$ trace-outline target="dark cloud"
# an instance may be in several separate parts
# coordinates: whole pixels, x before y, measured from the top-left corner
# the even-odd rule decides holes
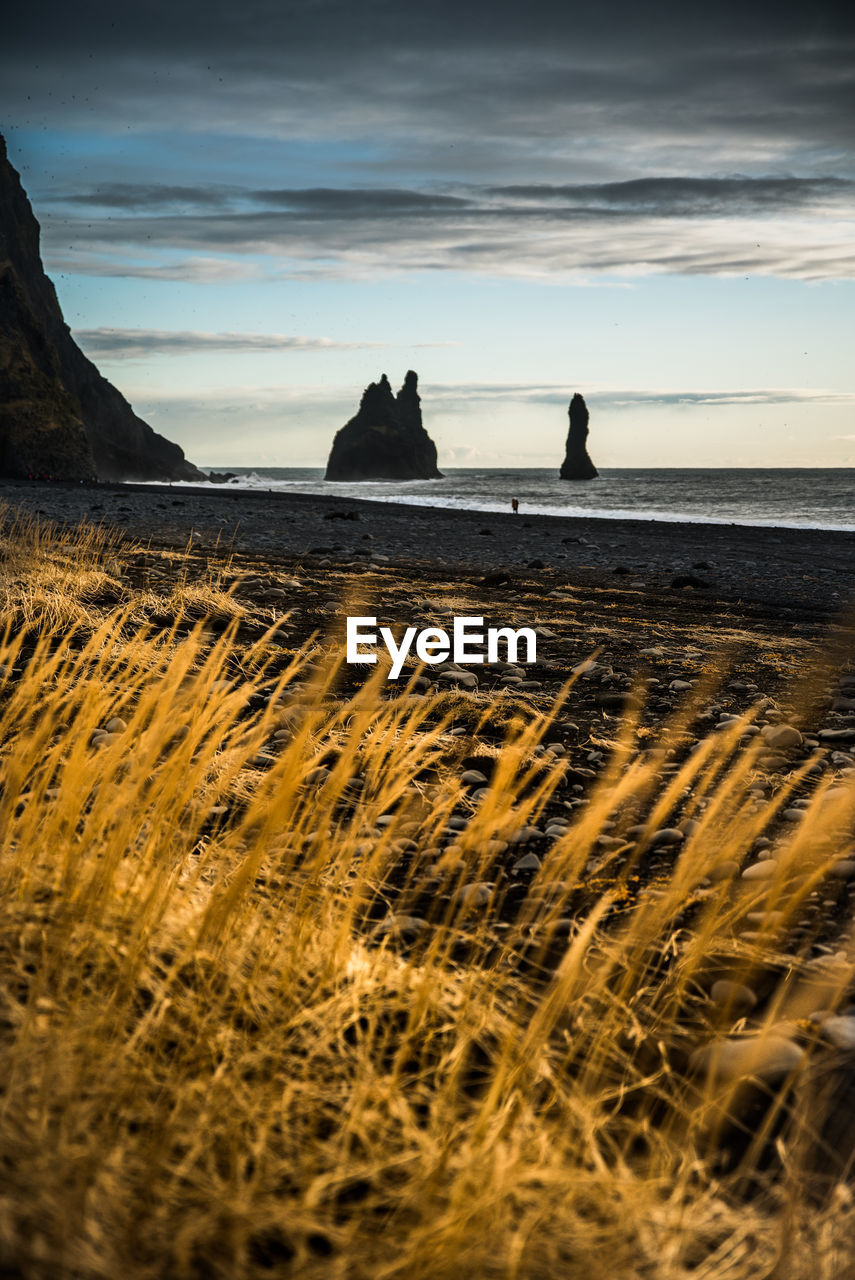
[[[249,196],[254,202],[276,208],[290,209],[316,217],[381,217],[422,216],[433,213],[460,210],[473,207],[469,199],[461,196],[406,190],[386,189],[319,188],[252,191]]]
[[[149,211],[156,192],[142,184],[137,205],[130,185],[120,189],[125,204],[118,216],[51,217],[45,221],[45,242],[63,269],[158,278],[227,279],[228,255],[253,256],[252,272],[259,272],[258,259],[267,259],[270,275],[344,275],[412,269],[477,271],[504,274],[661,272],[691,274],[778,274],[804,278],[850,277],[855,271],[855,250],[851,235],[852,181],[833,177],[694,178],[665,176],[618,183],[471,187],[448,193],[400,189],[289,188],[232,190],[229,207],[205,207],[205,189],[183,188],[187,208],[168,212]],[[135,254],[196,254],[197,266],[133,260]],[[94,193],[96,211],[104,193]]]
[[[218,255],[259,256],[275,274],[314,276],[411,269],[516,273],[591,272],[774,273],[809,279],[853,275],[855,264],[850,214],[855,176],[851,122],[855,117],[855,9],[838,4],[724,0],[717,6],[615,2],[595,5],[515,0],[423,0],[418,6],[387,0],[256,0],[116,5],[94,0],[84,8],[50,1],[7,14],[0,49],[0,113],[18,130],[46,127],[45,151],[31,195],[52,199],[45,240],[54,260],[73,270],[84,261],[97,273],[176,279],[175,255],[189,255],[192,278],[217,278]],[[90,182],[73,139],[94,134],[110,142],[80,154],[100,171]]]
[[[91,52],[134,47],[144,51],[197,50],[204,56],[219,53],[239,62],[247,49],[276,58],[298,51],[342,51],[345,55],[370,47],[379,57],[402,44],[418,48],[492,46],[511,42],[549,47],[559,40],[583,46],[630,43],[667,52],[690,41],[709,44],[725,37],[734,44],[741,41],[840,36],[854,28],[850,12],[828,0],[820,0],[809,7],[794,0],[753,0],[751,5],[724,0],[715,7],[661,2],[648,4],[641,15],[630,0],[597,5],[555,4],[553,0],[531,0],[523,7],[515,0],[472,0],[464,6],[452,0],[422,0],[418,6],[402,6],[395,0],[363,0],[356,6],[349,0],[245,0],[239,7],[224,0],[186,0],[181,6],[166,0],[117,7],[111,0],[90,0],[84,11],[56,0],[47,0],[37,6],[15,6],[5,18],[5,36],[15,47],[41,49],[51,45]]]
[[[178,185],[155,183],[114,182],[101,184],[81,190],[56,191],[48,197],[51,204],[81,206],[125,212],[171,210],[175,208],[213,210],[257,206],[298,212],[316,217],[415,216],[467,207],[471,201],[462,196],[389,188],[290,188],[264,189]]]
[[[55,191],[48,198],[52,203],[78,205],[129,211],[187,206],[207,208],[225,208],[229,202],[229,195],[225,192],[199,186],[184,186],[153,183],[113,182],[101,184],[87,189],[75,191]]]
[[[559,205],[566,209],[593,214],[609,211],[656,216],[688,216],[713,217],[740,214],[764,214],[830,200],[851,200],[855,186],[854,181],[833,177],[745,177],[707,178],[667,176],[598,184],[552,185],[546,184],[512,185],[493,188],[490,194],[536,205],[545,209]]]
[[[199,186],[117,183],[52,196],[52,202],[131,212],[173,208],[178,204],[191,209],[235,211],[254,205],[316,219],[393,219],[439,214],[476,214],[481,219],[556,217],[578,215],[594,217],[611,215],[673,217],[711,217],[761,214],[833,201],[852,200],[855,181],[834,177],[712,177],[664,176],[595,184],[520,184],[469,189],[465,194],[386,188],[348,188],[212,189]],[[263,210],[249,210],[256,218]]]
[[[50,0],[37,6],[16,5],[5,18],[0,60],[0,110],[15,125],[31,122],[180,133],[218,130],[248,137],[370,140],[376,170],[398,166],[437,176],[464,171],[501,180],[502,170],[555,182],[557,169],[571,160],[583,181],[612,166],[612,176],[669,168],[686,171],[685,148],[712,170],[780,161],[793,170],[851,156],[851,121],[855,112],[855,22],[852,7],[824,0],[814,4],[724,1],[717,5],[557,4],[552,0],[479,0],[465,5],[438,0],[403,6],[398,0],[253,0],[241,5],[196,2],[117,6],[98,0],[82,8]]]

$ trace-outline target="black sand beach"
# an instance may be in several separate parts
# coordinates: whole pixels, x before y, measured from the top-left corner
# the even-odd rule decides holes
[[[855,592],[855,532],[637,520],[484,513],[307,495],[132,484],[91,486],[8,481],[0,485],[0,502],[65,526],[84,521],[115,528],[154,547],[211,551],[215,549],[286,562],[323,563],[342,567],[375,563],[404,566],[427,578],[433,570],[445,576],[507,572],[510,582],[536,577],[547,591],[562,583],[608,587],[636,607],[660,608],[682,593],[704,608],[714,600],[746,613],[808,626],[844,614]]]
[[[821,1215],[841,1232],[837,1202],[822,1199],[852,1162],[851,1051],[855,1036],[853,965],[855,675],[847,614],[855,581],[855,533],[468,513],[337,499],[144,486],[18,484],[0,486],[0,550],[4,627],[0,634],[0,802],[5,802],[5,1027],[17,1167],[39,1172],[15,1187],[7,1256],[27,1259],[36,1211],[54,1233],[50,1259],[89,1229],[77,1203],[82,1149],[97,1167],[121,1150],[120,1182],[102,1194],[111,1257],[142,1259],[132,1275],[269,1275],[327,1275],[330,1253],[356,1278],[377,1275],[376,1250],[400,1250],[399,1227],[377,1234],[397,1203],[419,1204],[432,1176],[422,1153],[464,1149],[483,1116],[542,1054],[554,1085],[532,1074],[530,1124],[544,1136],[490,1203],[505,1204],[534,1168],[538,1214],[553,1179],[556,1223],[565,1221],[593,1164],[568,1124],[581,1108],[607,1150],[645,1187],[644,1154],[651,1131],[677,1170],[687,1158],[727,1204],[726,1232],[737,1232],[749,1208],[744,1170],[775,1195],[788,1184],[798,1143],[807,1228]],[[536,630],[536,662],[407,663],[396,681],[379,666],[344,665],[345,614],[376,615],[378,627],[450,628],[452,615]],[[234,1241],[209,1206],[235,1200],[231,1173],[209,1190],[207,1151],[262,1150],[286,1080],[296,1099],[271,1140],[273,1178],[243,1191],[269,1215],[248,1217]],[[299,1217],[322,1169],[342,1167],[341,1116],[352,1106],[360,1144],[390,1097],[394,1187],[346,1156],[346,1178],[366,1189]],[[459,1036],[447,1051],[408,1011],[416,980],[438,1034]],[[195,1144],[204,1174],[190,1199],[173,1190]],[[485,1253],[470,1275],[491,1275],[495,1227],[466,1226]],[[171,1266],[180,1230],[198,1245],[199,1268]],[[411,1229],[419,1258],[439,1213],[431,1205]],[[518,1274],[534,1278],[581,1274],[539,1259]],[[70,1136],[46,1147],[41,1107]],[[100,1260],[78,1274],[101,1280],[118,1269]],[[456,1236],[449,1266],[421,1276],[461,1274]],[[400,1193],[402,1131],[412,1153]],[[63,530],[101,525],[107,540]],[[682,1210],[673,1230],[695,1245]],[[438,1086],[444,1062],[466,1066]],[[58,1265],[26,1274],[72,1275]],[[777,1209],[762,1228],[776,1239]],[[502,1163],[488,1147],[483,1169]]]

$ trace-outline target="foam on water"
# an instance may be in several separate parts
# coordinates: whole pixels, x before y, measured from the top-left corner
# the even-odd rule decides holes
[[[442,480],[398,482],[325,482],[321,468],[230,468],[237,478],[216,488],[225,491],[243,490],[309,494],[483,512],[508,512],[512,497],[519,499],[521,516],[533,514],[747,525],[766,527],[855,530],[855,469],[724,469],[605,470],[594,482],[562,482],[553,469],[449,469]]]

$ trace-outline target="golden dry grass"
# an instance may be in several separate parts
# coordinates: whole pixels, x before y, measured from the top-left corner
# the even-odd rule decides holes
[[[719,1090],[687,1069],[691,1052],[720,1032],[758,1036],[788,1018],[810,1051],[818,1037],[806,1015],[844,1000],[854,977],[847,937],[835,964],[819,968],[780,948],[780,934],[852,841],[853,790],[819,781],[770,881],[740,887],[707,873],[744,855],[788,801],[786,786],[761,811],[745,801],[758,751],[741,745],[740,724],[704,740],[667,779],[629,716],[589,800],[552,846],[514,919],[503,907],[494,845],[553,805],[563,772],[534,755],[551,715],[506,715],[509,734],[484,799],[464,802],[447,727],[465,704],[471,722],[491,720],[491,708],[464,694],[385,698],[381,675],[342,698],[337,665],[299,652],[277,667],[265,640],[237,643],[242,607],[218,586],[176,587],[175,626],[139,629],[133,591],[113,603],[92,585],[121,581],[121,547],[88,530],[70,537],[7,521],[0,570],[0,1259],[3,1275],[51,1279],[310,1276],[543,1280],[547,1277],[842,1278],[851,1275],[855,1209],[848,1187],[817,1179],[815,1132],[823,1123],[798,1088],[778,1090],[753,1120],[742,1160],[721,1166],[721,1124],[741,1120],[743,1081]],[[715,1022],[705,993],[716,962],[751,975],[761,963],[780,974],[759,1025]],[[604,850],[597,838],[616,815],[641,812],[651,835],[680,806],[698,822],[664,876],[645,877],[646,839]],[[429,920],[406,914],[427,876],[437,906]],[[746,941],[737,926],[751,908],[780,912]],[[471,821],[450,849],[444,831],[463,802]],[[663,730],[672,749],[685,735],[689,712]],[[201,625],[210,608],[230,627],[217,636]]]

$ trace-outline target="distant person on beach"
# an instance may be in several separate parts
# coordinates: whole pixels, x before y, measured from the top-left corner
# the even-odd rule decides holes
[[[512,510],[514,514],[518,514],[519,508],[519,500],[516,498],[512,498],[511,502]]]

